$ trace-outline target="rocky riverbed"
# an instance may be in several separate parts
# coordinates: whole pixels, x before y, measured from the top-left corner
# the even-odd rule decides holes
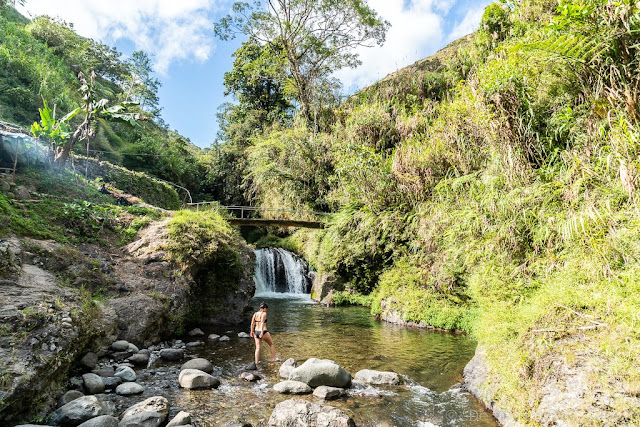
[[[220,368],[204,358],[195,357],[191,350],[199,346],[202,331],[195,329],[190,334],[192,340],[186,343],[180,340],[167,341],[141,349],[123,339],[112,343],[107,353],[101,357],[91,352],[84,354],[77,367],[77,375],[68,379],[69,389],[58,400],[56,409],[43,417],[46,424],[39,425],[95,427],[140,426],[156,427],[168,421],[168,426],[190,425],[193,421],[200,425],[235,425],[240,426],[263,425],[275,426],[294,425],[332,426],[336,427],[356,425],[349,411],[331,406],[328,401],[366,395],[370,398],[377,398],[370,389],[371,385],[391,389],[402,387],[403,380],[397,373],[363,369],[353,376],[342,367],[330,360],[311,358],[300,364],[292,358],[279,365],[278,375],[282,381],[274,382],[267,370],[248,364],[236,379],[231,380],[223,375]],[[255,424],[241,418],[233,420],[197,420],[169,396],[178,389],[193,390],[193,392],[220,389],[219,393],[228,393],[231,388],[244,386],[241,384],[260,383],[267,393],[294,395],[298,397],[284,400],[277,404],[269,416]],[[235,341],[244,339],[242,333],[232,337],[213,335],[203,339],[221,344],[220,340],[225,337]]]
[[[175,265],[164,250],[168,240],[165,220],[151,225],[139,234],[138,239],[125,248],[93,244],[72,245],[26,238],[9,238],[0,240],[0,358],[0,424],[40,417],[55,404],[55,397],[59,396],[69,371],[89,350],[100,356],[105,355],[110,344],[118,340],[125,340],[143,348],[170,337],[186,323],[187,316],[209,302],[198,293],[206,279],[206,268],[195,258],[187,265]],[[208,324],[233,324],[240,321],[254,291],[252,250],[238,238],[238,246],[242,247],[244,272],[234,287],[225,288],[227,292],[217,304],[216,314],[198,320]],[[113,355],[118,362],[130,356],[128,349]]]

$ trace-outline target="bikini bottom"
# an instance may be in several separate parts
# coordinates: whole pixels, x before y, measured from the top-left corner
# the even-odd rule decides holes
[[[263,336],[270,332],[266,331],[256,331],[258,330],[254,331],[254,335],[259,339],[265,337]]]

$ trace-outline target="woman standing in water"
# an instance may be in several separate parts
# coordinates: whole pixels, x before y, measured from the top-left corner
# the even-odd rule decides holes
[[[250,335],[254,338],[256,347],[255,354],[255,360],[256,366],[258,365],[262,341],[263,339],[270,347],[272,361],[276,362],[274,343],[267,329],[267,312],[268,306],[264,301],[260,305],[259,311],[254,314],[251,321],[251,331]]]

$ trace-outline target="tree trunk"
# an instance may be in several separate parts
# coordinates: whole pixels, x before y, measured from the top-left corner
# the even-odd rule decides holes
[[[62,149],[58,152],[57,152],[54,160],[58,167],[64,167],[69,156],[72,148],[82,134],[85,128],[89,123],[88,119],[85,119],[75,131],[69,140],[66,141]]]
[[[295,57],[295,51],[290,50],[288,45],[286,46],[287,52],[287,56],[294,79],[296,85],[298,90],[298,96],[300,104],[300,114],[308,123],[312,123],[311,110],[311,103],[308,91],[308,82],[299,69],[299,65]]]

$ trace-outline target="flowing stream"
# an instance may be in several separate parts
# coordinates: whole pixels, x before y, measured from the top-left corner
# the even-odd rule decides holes
[[[180,364],[169,364],[159,360],[151,367],[140,372],[139,379],[146,387],[145,393],[135,399],[140,400],[158,394],[166,396],[172,404],[171,414],[184,410],[192,414],[192,424],[199,426],[218,426],[250,424],[254,426],[266,426],[271,412],[278,403],[293,397],[338,407],[349,413],[360,427],[397,426],[497,426],[496,422],[471,395],[461,389],[462,370],[475,351],[475,342],[466,336],[407,328],[379,322],[370,316],[368,309],[360,307],[326,307],[313,303],[307,294],[299,292],[304,286],[305,272],[279,272],[277,265],[290,267],[299,261],[278,249],[258,253],[257,275],[266,272],[264,277],[256,277],[257,295],[251,302],[256,310],[261,301],[268,302],[268,328],[273,338],[279,359],[294,358],[300,362],[311,357],[332,359],[353,374],[362,369],[370,369],[394,371],[402,375],[405,384],[397,387],[372,387],[350,390],[347,396],[335,401],[323,402],[311,395],[297,396],[281,395],[271,389],[279,380],[278,372],[281,362],[269,363],[268,347],[264,343],[260,370],[261,380],[252,384],[237,377],[253,359],[254,339],[238,338],[238,332],[249,332],[249,320],[236,328],[202,328],[207,335],[213,333],[231,337],[227,342],[209,341],[205,338],[182,337],[185,342],[202,340],[204,345],[186,350],[189,356],[206,358],[216,366],[213,375],[221,378],[222,384],[217,390],[187,391],[176,386]],[[135,403],[129,398],[127,405]]]

